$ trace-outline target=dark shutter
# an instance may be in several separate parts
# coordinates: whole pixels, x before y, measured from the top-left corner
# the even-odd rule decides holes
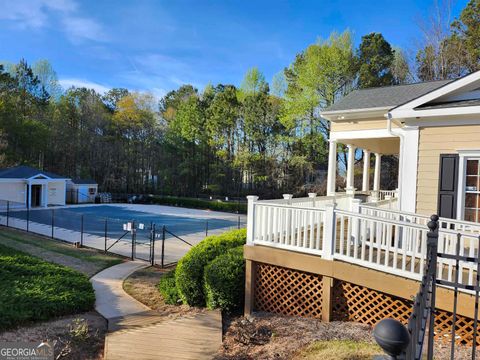
[[[458,154],[440,154],[440,161],[439,183],[438,192],[438,214],[440,217],[451,218],[455,218],[456,216],[457,199],[458,177],[458,169],[459,159]]]

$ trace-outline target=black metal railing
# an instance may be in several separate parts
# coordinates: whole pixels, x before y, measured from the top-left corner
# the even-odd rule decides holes
[[[457,327],[457,310],[459,289],[468,290],[475,293],[475,303],[473,327],[471,336],[472,342],[471,359],[475,360],[476,356],[478,329],[478,317],[480,282],[480,237],[470,234],[456,233],[456,245],[454,254],[438,251],[439,224],[437,215],[432,215],[428,226],[430,230],[427,235],[427,252],[425,268],[419,290],[415,297],[412,312],[406,328],[398,321],[391,319],[385,319],[379,322],[375,328],[374,335],[377,342],[392,359],[420,360],[425,358],[429,360],[434,359],[435,353],[434,338],[435,334],[436,296],[436,289],[438,285],[453,289],[453,301],[450,346],[450,359],[455,359],[456,354],[455,349],[458,337],[456,333]],[[443,265],[436,262],[440,258],[454,262],[454,281],[437,279],[437,267]],[[460,282],[461,262],[465,265],[474,263],[476,267],[476,275],[474,285],[468,285]],[[464,236],[471,238],[475,236],[478,240],[477,247],[477,256],[462,256],[461,248]],[[451,230],[441,229],[446,232]],[[463,352],[462,358],[466,357]]]

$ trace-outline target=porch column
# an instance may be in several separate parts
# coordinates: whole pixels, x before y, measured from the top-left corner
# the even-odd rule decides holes
[[[380,183],[381,163],[381,159],[382,155],[378,153],[375,153],[375,164],[374,179],[374,183],[373,190],[378,192],[380,189]]]
[[[328,164],[327,185],[327,196],[335,196],[336,185],[337,155],[337,144],[336,140],[329,140],[329,160]]]
[[[366,192],[370,190],[370,182],[369,184],[370,176],[369,172],[370,170],[370,151],[366,150],[363,150],[364,156],[363,172],[362,187],[362,191]]]
[[[352,145],[347,145],[348,149],[348,156],[347,171],[346,188],[348,193],[349,190],[352,191],[354,187],[354,167],[355,155],[356,147]]]

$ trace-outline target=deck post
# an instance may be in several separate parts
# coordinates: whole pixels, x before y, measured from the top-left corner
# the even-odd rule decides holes
[[[333,286],[334,278],[323,275],[322,278],[322,322],[329,322],[333,320],[332,318],[333,292]]]
[[[352,216],[352,238],[351,243],[354,244],[360,244],[360,232],[359,219],[357,218],[353,218]],[[361,200],[359,199],[353,199],[352,197],[350,205],[350,212],[359,214],[360,212],[360,208]]]
[[[325,218],[323,238],[322,255],[323,258],[329,260],[333,259],[333,256],[335,248],[335,225],[336,221],[335,212],[335,204],[325,204]]]
[[[253,245],[254,235],[255,210],[255,203],[259,198],[260,197],[254,195],[250,195],[246,197],[248,202],[247,207],[247,238],[246,243],[249,245]]]
[[[374,179],[374,183],[373,187],[374,193],[373,192],[374,200],[374,201],[378,201],[380,196],[379,197],[380,186],[381,176],[380,178],[381,170],[381,159],[382,155],[378,153],[375,153],[375,162]]]
[[[291,205],[292,204],[293,194],[283,194],[283,199],[288,200],[285,202],[289,205]]]
[[[244,313],[245,316],[251,315],[254,309],[255,284],[255,271],[256,269],[254,261],[247,259],[245,263],[245,290]]]
[[[388,209],[392,209],[392,196],[390,195],[385,195],[385,200],[389,201],[388,202]]]
[[[317,194],[315,193],[308,193],[308,197],[312,199],[312,207],[315,207],[316,200]]]

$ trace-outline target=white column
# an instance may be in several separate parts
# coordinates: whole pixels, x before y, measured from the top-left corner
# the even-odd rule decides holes
[[[315,193],[308,193],[308,196],[311,200],[312,198],[312,207],[315,207],[315,201],[317,194]]]
[[[356,147],[352,145],[347,145],[348,149],[348,155],[347,172],[346,187],[347,191],[352,191],[354,187],[354,169],[355,153]]]
[[[43,185],[44,191],[44,197],[43,199],[44,203],[44,207],[47,207],[48,205],[48,182]]]
[[[336,188],[336,181],[337,159],[337,142],[334,140],[329,140],[329,160],[328,164],[327,185],[327,196],[334,196]]]
[[[375,164],[374,179],[374,183],[373,190],[375,191],[379,191],[380,189],[380,183],[381,163],[381,159],[382,155],[378,153],[375,153]]]
[[[363,174],[362,185],[362,191],[369,191],[370,189],[370,182],[369,184],[370,176],[370,151],[366,150],[363,150],[364,154]]]

